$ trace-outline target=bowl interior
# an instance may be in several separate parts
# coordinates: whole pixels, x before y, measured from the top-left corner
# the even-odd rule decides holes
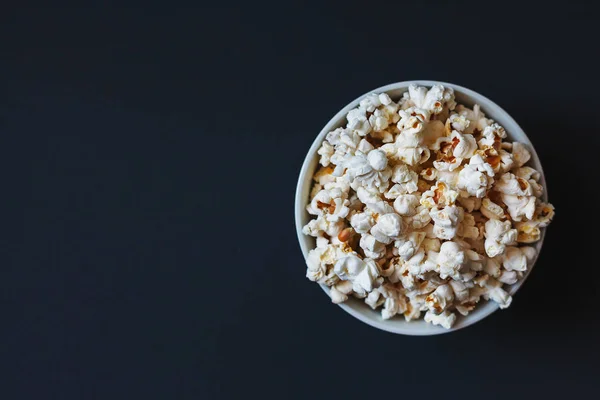
[[[541,173],[540,182],[544,189],[542,199],[547,202],[547,193],[544,175],[539,159],[528,137],[515,121],[499,106],[485,97],[471,90],[450,83],[431,81],[412,81],[397,83],[381,87],[364,94],[347,105],[327,123],[313,143],[306,157],[301,170],[297,186],[295,204],[295,218],[297,234],[305,259],[309,250],[316,248],[315,238],[302,234],[302,228],[312,217],[306,211],[313,176],[318,164],[318,158],[317,151],[328,132],[345,125],[346,121],[345,117],[348,111],[357,106],[360,100],[369,93],[374,92],[380,93],[386,92],[395,102],[408,90],[408,86],[413,83],[428,87],[438,84],[454,89],[457,102],[469,107],[479,104],[486,117],[493,119],[506,129],[509,140],[521,142],[527,145],[532,157],[528,164]],[[447,329],[429,324],[422,320],[407,322],[400,316],[387,320],[383,320],[379,310],[373,310],[361,300],[352,297],[338,306],[358,319],[377,328],[394,333],[412,335],[433,335],[451,332],[469,326],[491,314],[498,309],[498,305],[492,301],[481,301],[474,311],[465,317],[459,315],[452,329]],[[508,287],[509,294],[514,295],[526,279],[535,264],[536,257],[522,280]],[[542,229],[541,239],[534,246],[539,254],[541,249],[546,229]],[[325,285],[321,284],[322,289],[328,294],[329,288]]]

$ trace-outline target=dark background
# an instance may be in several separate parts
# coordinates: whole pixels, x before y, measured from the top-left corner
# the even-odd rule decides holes
[[[597,205],[599,79],[598,14],[590,5],[569,1],[559,7],[501,3],[437,4],[347,2],[309,7],[298,2],[260,3],[227,1],[194,8],[173,4],[78,8],[3,7],[0,13],[0,151],[3,207],[0,276],[0,399],[219,399],[261,395],[279,398],[422,398],[434,396],[502,398],[576,396],[600,388]],[[330,117],[356,96],[382,85],[412,79],[433,79],[461,84],[494,99],[518,121],[534,142],[545,168],[551,201],[558,209],[539,262],[512,307],[460,332],[434,337],[407,337],[383,333],[357,321],[329,302],[318,286],[304,279],[305,266],[294,231],[293,202],[297,175],[310,143]]]

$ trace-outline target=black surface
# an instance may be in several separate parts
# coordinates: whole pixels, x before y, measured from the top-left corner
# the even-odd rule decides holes
[[[312,8],[295,3],[266,4],[225,2],[193,9],[172,5],[138,8],[6,8],[0,13],[0,130],[3,178],[2,261],[0,268],[0,399],[204,399],[237,398],[258,394],[280,398],[426,398],[439,395],[496,398],[575,396],[599,387],[599,350],[597,233],[596,176],[598,161],[598,14],[588,5],[569,2],[557,7],[515,7],[504,3],[457,5],[345,2],[339,6],[322,4]],[[477,90],[500,104],[521,124],[536,146],[545,168],[551,200],[558,210],[538,264],[511,308],[460,332],[431,338],[403,337],[377,331],[331,305],[318,286],[307,281],[293,223],[293,202],[297,173],[314,136],[335,112],[355,97],[383,84],[413,79],[450,81]]]

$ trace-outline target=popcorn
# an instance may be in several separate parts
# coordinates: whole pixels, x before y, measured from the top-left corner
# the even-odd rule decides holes
[[[527,270],[527,259],[524,253],[520,248],[511,246],[507,248],[505,253],[503,256],[503,265],[504,269],[508,271],[518,271],[523,272]]]
[[[458,225],[462,218],[462,209],[456,206],[447,206],[442,209],[432,209],[429,214],[434,223],[433,231],[437,238],[449,240],[455,237]]]
[[[533,221],[527,221],[523,222],[518,222],[514,224],[517,230],[517,242],[522,243],[533,243],[538,241],[541,237],[541,231],[538,227],[537,223]]]
[[[383,257],[386,253],[386,248],[384,243],[380,242],[373,236],[365,233],[361,237],[359,244],[363,250],[366,256],[370,258],[377,259]]]
[[[507,133],[501,125],[486,117],[477,104],[470,108],[455,103],[453,90],[438,86],[429,89],[412,85],[397,104],[387,94],[369,93],[347,116],[347,124],[328,133],[317,152],[320,166],[315,172],[307,212],[314,217],[302,229],[303,233],[315,237],[316,247],[307,253],[307,279],[328,286],[332,303],[338,304],[354,297],[381,311],[382,319],[404,317],[407,322],[424,316],[424,321],[450,329],[459,315],[468,315],[482,299],[494,301],[503,309],[509,306],[513,299],[503,287],[520,281],[537,255],[535,248],[522,245],[537,242],[554,215],[554,207],[541,201],[543,189],[539,182],[542,174],[526,164],[532,159],[527,146],[517,142],[505,142]]]
[[[436,271],[437,267],[435,260],[437,255],[432,252],[425,253],[422,249],[414,255],[414,256],[407,260],[408,270],[410,274],[416,277],[421,277],[425,274],[429,272]]]
[[[499,281],[505,284],[511,285],[517,282],[518,278],[517,272],[513,271],[504,270],[498,278],[498,282]]]
[[[489,219],[485,225],[485,251],[489,257],[494,257],[503,254],[506,249],[506,245],[510,245],[515,243],[517,238],[517,229],[511,229],[511,225],[510,221],[506,221],[502,222],[495,219]]]
[[[466,191],[468,195],[477,197],[478,198],[483,198],[487,192],[487,189],[489,184],[487,175],[479,171],[477,165],[471,162],[471,163],[463,168],[459,173],[457,187],[462,190]],[[480,165],[490,165],[484,162],[483,161]],[[474,156],[471,160],[475,158]]]
[[[384,153],[380,150],[372,150],[366,155],[360,152],[352,156],[346,155],[344,159],[336,168],[333,174],[337,176],[342,175],[346,169],[345,175],[344,175],[354,190],[356,190],[360,187],[365,187],[374,190],[378,190],[383,193],[388,187],[388,182],[391,176],[391,169],[387,167],[387,159]]]
[[[307,225],[303,227],[303,234],[315,237],[320,237],[325,234],[331,237],[336,236],[344,229],[345,225],[344,221],[340,220],[333,222],[321,216],[317,217],[319,218],[310,221]]]
[[[357,213],[352,216],[350,220],[350,224],[358,234],[365,234],[369,232],[371,228],[375,225],[375,220],[372,213],[368,211],[360,213]]]
[[[444,106],[451,110],[455,108],[456,104],[454,100],[454,96],[453,89],[444,87],[440,85],[434,86],[429,90],[424,87],[420,87],[416,85],[410,85],[407,94],[406,93],[402,102],[403,106],[415,106],[419,108],[427,110],[435,115],[443,111]]]
[[[356,255],[351,254],[341,258],[335,263],[334,270],[337,276],[342,280],[347,280],[352,282],[353,286],[353,291],[358,293],[363,292],[368,293],[372,291],[377,277],[379,277],[380,270],[378,265],[374,260],[367,258],[363,260]]]
[[[348,299],[348,296],[345,294],[336,289],[336,287],[331,287],[330,290],[330,295],[332,302],[332,303],[337,304],[344,302]]]
[[[347,115],[347,120],[348,122],[347,127],[357,134],[362,137],[366,135],[370,132],[372,128],[367,118],[366,109],[360,108],[351,110]]]
[[[404,224],[401,217],[397,214],[393,213],[389,213],[379,217],[376,224],[372,227],[371,231],[371,235],[376,238],[380,242],[385,244],[389,244],[400,236],[404,229]]]
[[[457,105],[455,109],[459,115],[466,117],[470,122],[468,127],[464,131],[464,133],[472,134],[475,130],[482,131],[488,126],[492,123],[491,120],[486,119],[484,113],[480,109],[479,105],[476,104],[472,110],[462,105]]]
[[[530,196],[533,194],[531,186],[527,180],[519,178],[515,175],[511,173],[504,173],[500,178],[494,185],[494,189],[499,192],[507,195],[524,196]]]
[[[466,284],[460,281],[453,280],[449,280],[449,284],[452,289],[454,296],[458,302],[462,302],[466,301],[469,297],[469,290]]]
[[[516,167],[520,167],[527,163],[530,160],[531,156],[530,152],[527,149],[524,144],[517,142],[513,142],[512,147],[512,154]]]
[[[440,314],[435,314],[428,310],[425,315],[424,320],[435,325],[439,325],[447,329],[450,329],[456,321],[456,315],[447,311]]]
[[[329,190],[325,189],[322,190],[316,194],[307,208],[307,210],[310,214],[325,217],[328,221],[332,221],[334,222],[346,217],[349,212],[347,194],[337,187]]]
[[[451,114],[446,123],[446,129],[449,135],[453,130],[455,130],[462,133],[468,128],[471,123],[470,120],[463,115],[457,114]]]
[[[317,152],[321,157],[320,160],[320,164],[326,167],[330,164],[330,160],[334,153],[334,148],[331,144],[326,141],[324,141],[321,146]]]
[[[408,194],[399,195],[395,200],[393,205],[394,209],[399,215],[406,216],[411,216],[415,215],[417,211],[417,207],[418,207],[420,203],[419,199],[416,195]]]
[[[327,274],[327,270],[331,268],[336,262],[339,256],[346,255],[343,247],[339,245],[326,245],[328,246],[315,248],[309,252],[306,262],[307,264],[307,278],[312,281],[323,282]]]
[[[428,191],[424,192],[420,200],[420,204],[428,208],[442,207],[449,206],[454,204],[459,194],[457,191],[450,189],[450,185],[438,181],[436,185],[431,187]]]
[[[412,229],[421,229],[425,227],[431,221],[431,217],[428,209],[423,206],[419,206],[416,210],[416,214],[408,219],[408,221]]]
[[[536,208],[536,198],[533,196],[522,196],[502,194],[501,198],[506,205],[511,218],[514,221],[522,221],[523,217],[526,219],[532,219]]]
[[[481,213],[486,217],[490,219],[498,219],[500,220],[505,218],[505,214],[503,209],[497,204],[492,201],[488,198],[483,198],[480,209]]]
[[[434,292],[426,297],[426,304],[429,309],[429,311],[434,313],[439,314],[446,310],[452,303],[454,299],[454,295],[451,286],[447,284],[445,284],[437,287]]]
[[[425,232],[412,232],[404,238],[399,239],[395,241],[394,245],[397,250],[398,254],[402,260],[407,260],[411,258],[418,250],[421,244],[425,238]]]
[[[455,242],[450,241],[442,243],[439,254],[437,258],[437,262],[439,266],[440,276],[443,279],[450,278],[460,280],[459,273],[465,262],[465,254],[460,245]]]

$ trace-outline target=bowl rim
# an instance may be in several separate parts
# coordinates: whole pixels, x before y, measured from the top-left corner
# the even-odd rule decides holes
[[[298,241],[305,260],[310,249],[304,241],[305,236],[302,232],[302,219],[306,212],[306,202],[303,196],[303,190],[306,185],[312,186],[312,179],[306,178],[311,165],[318,156],[317,152],[326,134],[335,128],[351,109],[355,108],[364,97],[373,92],[379,93],[408,88],[412,84],[429,87],[436,85],[452,88],[456,93],[468,96],[477,104],[486,103],[485,112],[495,120],[501,114],[503,119],[509,121],[524,138],[530,152],[532,161],[540,167],[535,169],[540,173],[539,181],[543,188],[542,200],[547,202],[548,194],[543,168],[536,151],[528,136],[512,117],[506,111],[493,101],[477,92],[459,85],[446,82],[429,80],[410,80],[385,85],[369,91],[356,98],[345,106],[328,121],[318,134],[307,152],[300,171],[295,194],[295,222]],[[385,319],[375,320],[366,317],[365,312],[356,309],[346,302],[338,304],[339,307],[357,319],[378,329],[392,333],[414,336],[429,336],[454,332],[472,325],[489,316],[499,309],[498,304],[488,299],[485,304],[493,304],[482,311],[483,305],[478,306],[467,318],[459,316],[463,323],[456,323],[450,330],[438,326],[428,325],[427,329],[418,329],[414,322],[407,322],[403,321],[402,328],[390,325]],[[542,228],[540,240],[532,245],[536,247],[536,255],[534,259],[521,280],[510,286],[508,292],[513,296],[525,282],[538,260],[546,233],[546,229]],[[319,285],[329,298],[329,288],[324,284]],[[369,309],[368,313],[380,314],[376,310]],[[508,132],[509,137],[514,135],[515,128]]]

